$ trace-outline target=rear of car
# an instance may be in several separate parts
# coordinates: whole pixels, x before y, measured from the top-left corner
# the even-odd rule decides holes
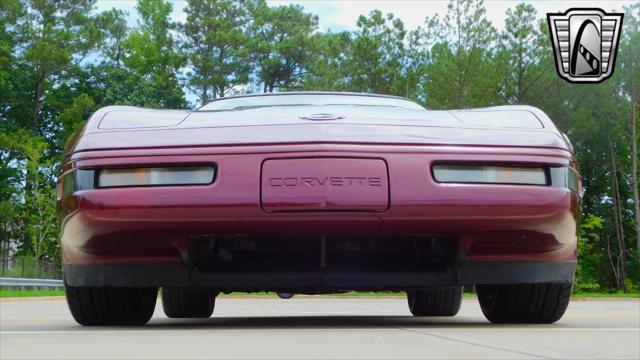
[[[209,317],[219,292],[260,291],[315,294],[358,290],[407,292],[410,311],[417,316],[452,316],[459,310],[463,285],[476,285],[483,312],[493,322],[556,322],[568,305],[576,262],[576,234],[580,208],[579,177],[570,146],[544,113],[532,107],[505,107],[451,112],[426,110],[401,98],[343,94],[306,93],[241,97],[219,100],[197,111],[163,111],[111,106],[97,111],[68,145],[59,188],[64,273],[69,305],[76,320],[83,324],[140,324],[150,320],[158,287],[162,287],[163,307],[169,317]]]

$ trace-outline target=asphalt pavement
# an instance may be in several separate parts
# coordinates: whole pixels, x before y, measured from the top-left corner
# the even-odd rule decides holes
[[[452,318],[413,318],[403,298],[389,298],[363,297],[355,298],[301,297],[285,300],[270,297],[218,298],[213,318],[207,319],[169,319],[164,316],[160,302],[150,323],[141,327],[81,327],[74,322],[63,299],[32,300],[4,299],[0,302],[0,359],[195,359],[214,358],[237,359],[453,359],[480,358],[503,359],[640,359],[640,299],[619,300],[573,301],[564,318],[552,325],[494,325],[485,320],[475,299],[465,299],[459,314]]]

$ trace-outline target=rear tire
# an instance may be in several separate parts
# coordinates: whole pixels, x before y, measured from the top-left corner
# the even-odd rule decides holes
[[[494,323],[552,323],[557,321],[564,315],[570,300],[572,289],[572,284],[535,283],[535,284],[478,285],[477,286],[478,299],[483,313],[488,320]]]
[[[410,312],[415,316],[419,317],[428,316],[455,316],[461,307],[462,293],[463,287],[457,287],[438,288],[415,291],[407,291],[407,297]]]
[[[162,288],[162,297],[163,309],[166,316],[170,318],[209,318],[212,314],[214,309],[217,293],[202,291],[196,291],[185,288]]]
[[[147,323],[152,316],[156,305],[158,287],[144,288],[114,287],[74,287],[65,285],[65,295],[69,309],[75,321],[82,325],[88,326],[95,325],[142,325]]]

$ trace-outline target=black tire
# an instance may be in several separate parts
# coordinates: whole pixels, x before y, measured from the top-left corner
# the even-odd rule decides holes
[[[156,305],[158,288],[98,287],[74,287],[65,285],[65,295],[70,312],[77,323],[87,326],[124,325],[142,325],[147,323],[152,316]]]
[[[564,315],[570,300],[572,289],[572,284],[535,283],[537,284],[477,285],[477,293],[482,312],[488,320],[494,323],[553,323],[557,321]]]
[[[170,318],[209,318],[212,314],[214,309],[217,293],[213,292],[191,290],[187,288],[162,288],[162,297],[163,309],[166,316]]]
[[[458,312],[461,306],[463,287],[457,287],[438,288],[414,291],[407,291],[407,297],[410,312],[415,316],[421,317],[424,316],[455,316]]]

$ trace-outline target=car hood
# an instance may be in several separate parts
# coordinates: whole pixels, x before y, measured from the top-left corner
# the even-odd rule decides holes
[[[516,146],[557,148],[568,149],[568,145],[560,133],[544,113],[538,109],[527,106],[507,106],[478,109],[449,111],[415,110],[376,106],[277,106],[225,111],[199,111],[155,110],[127,107],[106,107],[94,113],[81,134],[68,149],[73,152],[106,149],[227,145],[302,143],[368,143],[436,145]]]

